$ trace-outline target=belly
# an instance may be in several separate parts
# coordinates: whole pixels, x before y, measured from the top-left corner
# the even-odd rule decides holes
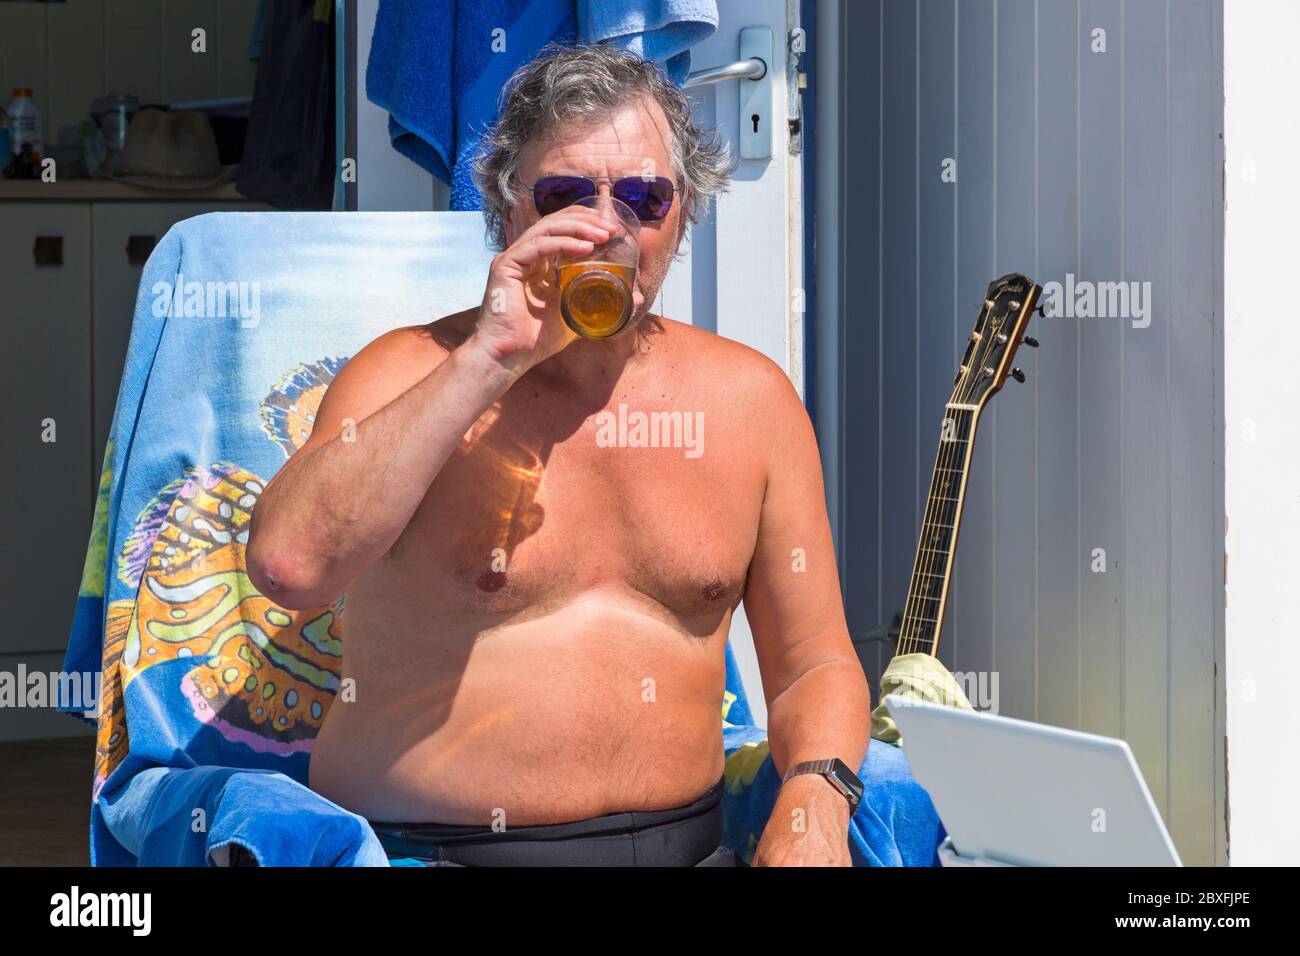
[[[723,771],[720,723],[728,613],[714,633],[702,637],[640,608],[636,594],[608,588],[588,593],[545,615],[490,626],[440,623],[434,613],[419,622],[394,616],[389,605],[349,593],[343,677],[354,679],[355,700],[342,696],[333,703],[314,745],[309,780],[312,789],[341,805],[376,821],[486,825],[502,818],[506,826],[564,822],[618,811],[663,809],[689,803],[715,783]]]

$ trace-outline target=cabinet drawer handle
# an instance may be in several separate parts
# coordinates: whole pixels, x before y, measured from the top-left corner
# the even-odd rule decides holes
[[[156,236],[150,235],[130,235],[126,247],[128,263],[134,266],[145,264],[157,241]]]
[[[52,266],[61,266],[63,262],[63,236],[36,236],[33,248],[34,264],[39,267]]]

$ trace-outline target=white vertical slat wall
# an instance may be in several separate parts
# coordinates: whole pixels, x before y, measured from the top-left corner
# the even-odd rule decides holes
[[[63,3],[0,3],[0,101],[7,104],[12,87],[29,86],[44,117],[47,143],[57,143],[60,128],[74,127],[88,115],[92,100],[110,92],[136,96],[143,103],[252,95],[257,65],[248,60],[248,46],[259,0],[69,0]],[[192,31],[198,27],[206,30],[206,53],[192,51]]]
[[[840,379],[840,472],[834,507],[849,619],[856,635],[887,621],[902,607],[946,398],[989,279],[1020,271],[1039,281],[1150,282],[1149,325],[1135,318],[1036,318],[1030,328],[1043,346],[1017,355],[1028,382],[1009,381],[984,417],[978,437],[941,657],[953,671],[996,676],[998,712],[1127,739],[1186,863],[1211,864],[1225,861],[1223,716],[1220,695],[1223,652],[1222,235],[1222,3],[1218,0],[854,0],[841,7],[843,254],[838,368],[816,370]],[[877,681],[891,653],[883,644],[864,644],[861,651],[868,674]],[[940,176],[946,159],[956,160],[956,183]]]

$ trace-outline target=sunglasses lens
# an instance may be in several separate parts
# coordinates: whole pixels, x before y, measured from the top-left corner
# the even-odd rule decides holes
[[[642,177],[628,177],[617,181],[612,190],[613,196],[628,205],[641,221],[660,221],[668,214],[673,195],[673,183],[665,177],[648,178]]]
[[[564,208],[582,199],[595,194],[595,185],[589,180],[578,177],[545,177],[537,181],[534,186],[534,202],[539,214],[545,216]]]

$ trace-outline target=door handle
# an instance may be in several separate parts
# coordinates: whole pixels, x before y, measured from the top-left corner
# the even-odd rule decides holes
[[[35,265],[39,267],[62,266],[63,262],[63,236],[35,236],[33,248],[33,256]]]
[[[767,65],[760,57],[753,57],[721,66],[703,69],[689,74],[682,86],[689,88],[720,82],[731,79],[743,79],[758,80],[763,78],[767,71]]]
[[[129,265],[144,265],[157,242],[156,236],[150,235],[129,235],[125,249]]]
[[[739,30],[739,60],[729,64],[702,70],[689,74],[683,85],[689,88],[735,79],[740,80],[739,99],[739,150],[741,159],[766,159],[772,156],[776,120],[773,99],[773,77],[769,65],[775,62],[773,31],[765,27],[747,27]]]

